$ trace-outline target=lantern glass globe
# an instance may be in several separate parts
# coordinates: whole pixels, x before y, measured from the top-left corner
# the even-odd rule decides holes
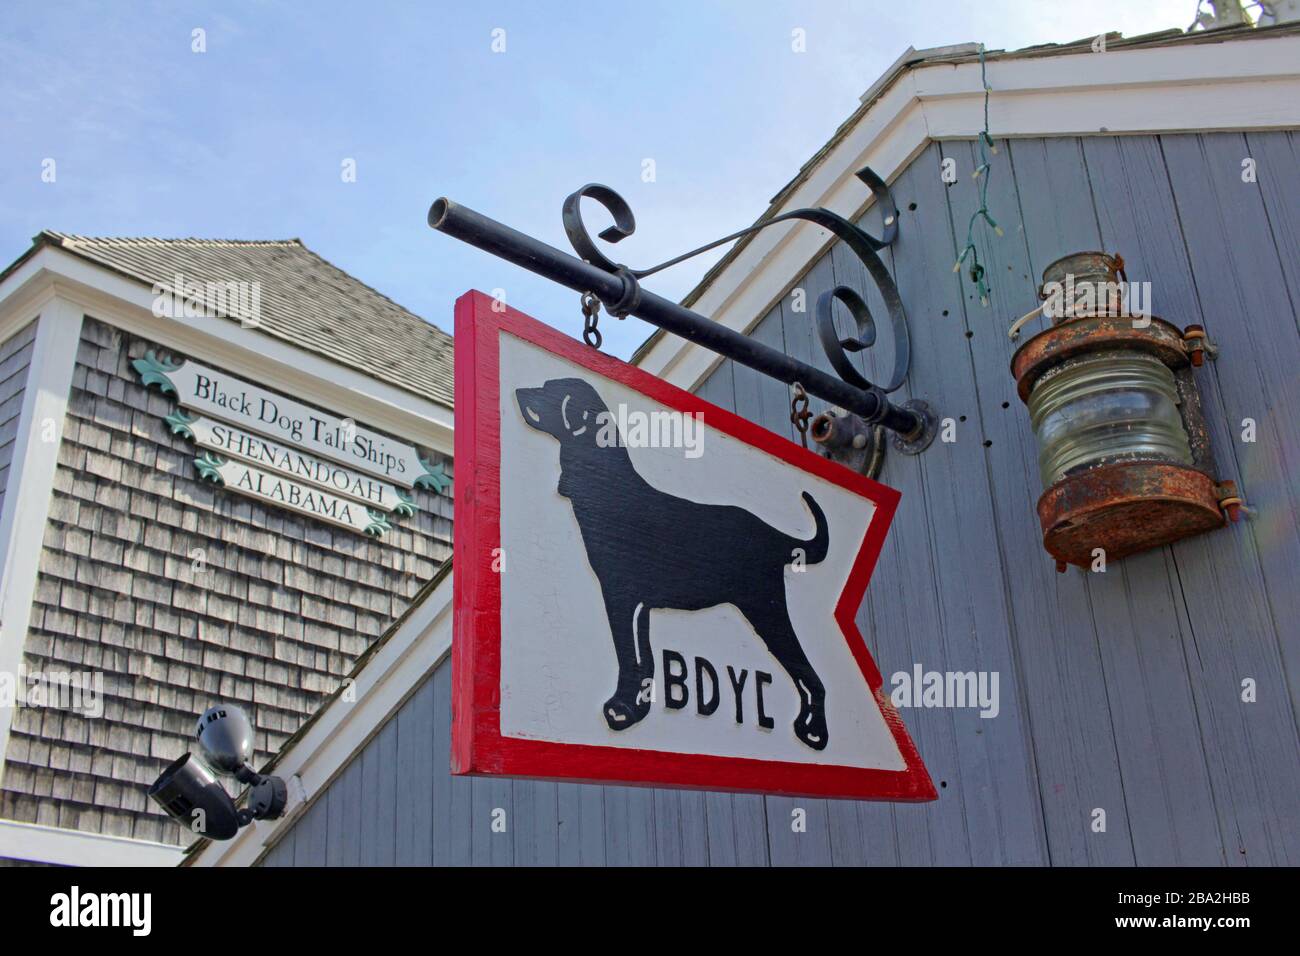
[[[1154,357],[1140,352],[1116,350],[1094,353],[1066,362],[1044,374],[1035,385],[1027,404],[1038,443],[1040,475],[1045,489],[1078,469],[1098,464],[1130,460],[1166,461],[1190,466],[1194,460],[1178,406],[1179,400],[1174,376],[1168,367]]]

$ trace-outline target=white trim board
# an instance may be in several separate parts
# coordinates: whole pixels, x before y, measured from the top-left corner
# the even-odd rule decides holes
[[[0,285],[0,309],[11,299],[20,302],[35,291],[52,286],[60,297],[76,303],[92,317],[160,344],[266,382],[295,397],[447,455],[452,455],[453,410],[278,339],[222,317],[201,317],[178,320],[153,316],[151,288],[59,248],[47,246],[39,250]],[[0,323],[0,339],[6,331]]]
[[[413,609],[409,616],[353,677],[354,702],[339,696],[332,699],[321,709],[303,735],[281,750],[271,771],[290,785],[290,806],[281,820],[256,822],[244,828],[230,841],[211,841],[194,852],[186,863],[193,866],[251,866],[288,832],[314,800],[324,793],[329,785],[448,654],[451,645],[453,576],[451,571]]]
[[[183,849],[179,846],[135,840],[83,831],[0,819],[0,857],[70,866],[122,867],[174,867],[182,857]]]
[[[41,306],[18,423],[0,523],[0,548],[4,552],[3,572],[0,576],[0,672],[16,675],[20,672],[36,587],[56,469],[75,364],[77,349],[68,345],[80,339],[82,311],[66,301],[50,297]],[[8,743],[14,712],[13,707],[0,707],[0,786],[4,779]]]
[[[990,94],[990,128],[995,138],[1281,129],[1300,127],[1300,37],[1293,34],[1231,41],[988,60],[986,65]],[[870,191],[852,175],[865,164],[890,182],[933,140],[976,137],[983,128],[983,93],[978,62],[921,64],[900,74],[772,213],[819,205],[854,220],[871,205]],[[757,233],[696,296],[690,308],[736,331],[747,332],[785,295],[805,269],[832,244],[833,235],[810,223],[778,225]],[[672,335],[656,333],[634,360],[640,367],[685,389],[697,388],[721,360],[715,353]]]

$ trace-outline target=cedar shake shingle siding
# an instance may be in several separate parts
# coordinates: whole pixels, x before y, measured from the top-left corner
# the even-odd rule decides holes
[[[27,672],[103,672],[103,716],[94,718],[55,708],[19,707],[15,711],[0,802],[0,817],[165,842],[181,841],[185,834],[146,800],[146,789],[165,764],[189,748],[197,715],[212,702],[233,701],[245,706],[257,729],[255,764],[261,764],[295,731],[451,554],[452,514],[450,491],[413,490],[419,510],[378,540],[279,509],[200,480],[192,464],[198,448],[189,440],[172,434],[163,417],[177,407],[173,398],[141,385],[130,363],[152,348],[173,359],[211,360],[171,352],[87,316],[83,325],[24,656]],[[450,338],[426,325],[429,336],[447,338],[446,381],[416,382],[429,349],[413,350],[409,369],[395,353],[392,375],[429,397],[450,394]],[[340,313],[350,308],[347,295],[322,273],[293,273],[294,296],[335,298]],[[324,353],[373,338],[362,333],[325,335],[321,328],[312,350]],[[218,263],[220,253],[197,257],[189,248],[175,266],[189,278],[200,263]],[[388,308],[371,302],[367,321],[390,320]],[[280,296],[263,289],[267,326]],[[422,447],[419,452],[451,473],[451,461]],[[12,340],[0,349],[0,370],[10,372],[5,356],[16,354]],[[0,439],[8,436],[4,404],[0,401]],[[376,355],[369,370],[384,378],[384,367]],[[299,246],[277,255],[311,256]]]

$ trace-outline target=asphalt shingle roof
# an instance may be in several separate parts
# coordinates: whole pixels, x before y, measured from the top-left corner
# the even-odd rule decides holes
[[[48,230],[35,237],[33,248],[19,263],[43,245],[52,245],[146,283],[171,288],[178,273],[188,283],[231,282],[259,283],[260,309],[259,331],[448,407],[453,405],[453,344],[450,336],[317,255],[299,240],[247,241],[206,239],[100,238],[64,234]]]

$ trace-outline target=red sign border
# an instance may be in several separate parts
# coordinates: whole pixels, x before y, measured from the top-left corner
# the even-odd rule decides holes
[[[558,781],[669,787],[869,800],[926,801],[938,798],[932,781],[888,694],[882,688],[882,677],[854,621],[899,500],[900,492],[854,473],[640,369],[599,352],[518,311],[498,304],[484,293],[471,290],[455,302],[455,463],[451,769],[453,773],[516,776]],[[500,735],[501,575],[493,571],[494,549],[500,548],[500,457],[499,338],[504,331],[682,412],[701,413],[709,426],[873,501],[877,510],[834,613],[905,761],[906,769],[897,771],[539,741]]]

